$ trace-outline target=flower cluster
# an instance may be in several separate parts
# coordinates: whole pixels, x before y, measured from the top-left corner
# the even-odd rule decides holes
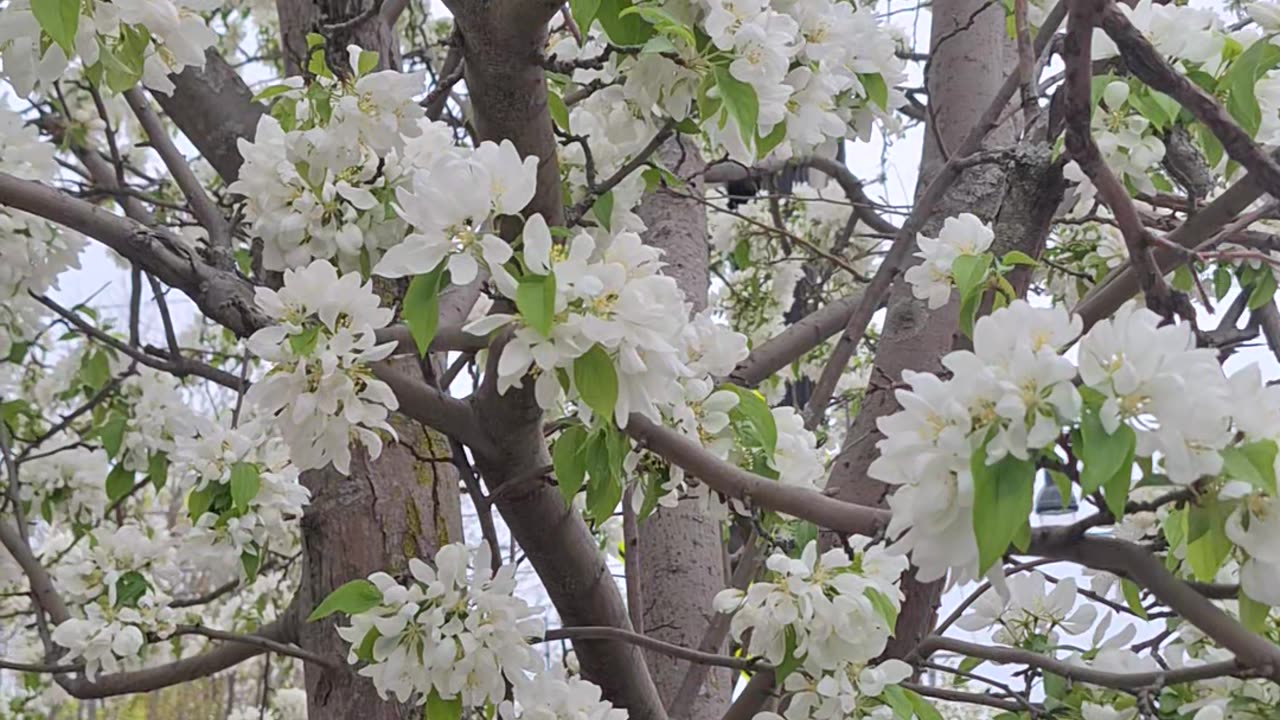
[[[289,521],[299,517],[310,499],[309,490],[298,482],[298,471],[290,462],[287,450],[272,424],[261,418],[253,418],[234,428],[212,423],[180,445],[175,455],[175,470],[184,483],[190,483],[198,500],[188,500],[189,509],[203,511],[193,517],[194,528],[184,539],[186,551],[212,560],[248,554],[260,562],[263,547],[289,547],[294,538]]]
[[[339,276],[332,264],[318,259],[303,269],[285,271],[282,290],[256,289],[257,307],[278,323],[254,332],[247,345],[254,354],[274,364],[268,375],[250,388],[245,397],[266,417],[279,416],[282,435],[298,470],[321,468],[331,463],[342,473],[349,473],[351,440],[359,440],[375,459],[383,449],[379,430],[396,435],[386,419],[399,405],[389,386],[374,377],[369,365],[390,355],[396,343],[378,344],[374,332],[390,323],[392,311],[380,307],[371,283],[363,283],[358,272]]]
[[[1134,114],[1134,108],[1130,107],[1130,85],[1123,81],[1111,81],[1102,91],[1102,102],[1095,111],[1092,121],[1093,136],[1104,159],[1117,176],[1129,182],[1136,190],[1153,195],[1157,190],[1151,178],[1152,171],[1158,167],[1166,152],[1165,145],[1154,132],[1150,120],[1140,114]]]
[[[342,638],[351,644],[349,663],[368,663],[358,671],[371,679],[381,696],[394,695],[399,701],[425,703],[432,694],[444,699],[459,698],[467,708],[501,703],[505,695],[505,682],[519,683],[540,666],[539,658],[524,638],[540,633],[542,624],[531,607],[512,595],[515,588],[514,566],[504,566],[496,575],[491,571],[488,545],[482,544],[474,548],[452,543],[440,549],[435,558],[435,569],[415,557],[409,561],[410,577],[405,585],[385,573],[376,573],[368,578],[381,598],[375,606],[351,616],[351,625],[337,628]]]
[[[705,0],[691,4],[665,3],[654,10],[664,16],[684,18],[712,41],[700,51],[692,34],[668,30],[674,23],[656,22],[653,26],[668,51],[610,56],[600,69],[578,69],[571,78],[576,84],[620,82],[620,88],[594,93],[601,97],[582,115],[575,109],[570,123],[573,131],[594,138],[605,136],[591,131],[609,128],[608,139],[626,142],[657,117],[691,118],[696,108],[701,114],[702,128],[734,158],[747,162],[769,155],[782,159],[833,145],[846,137],[867,137],[874,119],[890,122],[890,111],[904,101],[895,87],[905,76],[893,36],[877,21],[874,10],[832,0],[804,0],[792,3],[773,3],[762,0]],[[581,44],[567,37],[552,50],[560,61],[602,57],[602,44],[593,39]],[[722,109],[748,95],[756,110],[749,119]],[[615,43],[627,44],[635,39],[609,37]],[[606,29],[606,34],[627,31],[616,25]],[[703,76],[712,82],[710,92],[703,85]]]
[[[171,598],[146,578],[152,567],[165,562],[168,549],[153,539],[145,529],[132,523],[110,530],[101,528],[92,532],[88,540],[71,548],[66,559],[55,571],[55,578],[61,594],[75,605],[79,617],[72,617],[59,624],[52,633],[53,642],[71,651],[62,660],[83,659],[86,673],[91,680],[100,670],[115,672],[123,665],[137,664],[146,633],[168,634],[172,631],[176,613],[168,607]]]
[[[16,0],[0,11],[0,58],[4,76],[21,96],[29,94],[37,85],[48,86],[67,70],[70,60],[78,56],[85,68],[99,67],[99,78],[104,71],[119,74],[132,81],[117,89],[125,89],[139,80],[149,88],[168,94],[175,88],[168,76],[189,67],[204,68],[205,49],[217,43],[217,37],[199,13],[217,10],[222,3],[217,0],[87,0],[77,3],[80,15],[69,26],[63,21],[51,26],[43,24],[32,5],[47,4],[47,0]]]
[[[927,301],[929,309],[940,309],[949,301],[953,284],[952,267],[960,256],[980,256],[989,249],[994,238],[994,231],[973,214],[965,213],[945,220],[937,239],[920,234],[917,241],[921,250],[915,254],[923,261],[907,269],[903,278],[911,285],[913,295],[918,299]]]
[[[85,243],[80,236],[29,214],[0,207],[0,256],[5,259],[0,265],[0,360],[8,357],[14,345],[30,338],[34,333],[41,310],[28,293],[42,294],[57,286],[57,277],[67,269],[78,266],[78,257]],[[45,182],[52,180],[57,171],[53,145],[40,141],[36,129],[26,124],[20,115],[4,107],[0,107],[0,170],[23,179]]]
[[[241,138],[238,149],[245,160],[239,179],[228,188],[246,198],[246,216],[264,242],[263,268],[281,271],[306,265],[316,258],[334,259],[345,272],[377,263],[383,252],[403,240],[407,228],[390,209],[396,189],[407,186],[416,168],[433,164],[440,153],[448,153],[451,137],[447,126],[427,121],[412,98],[425,88],[424,73],[361,72],[361,59],[369,54],[354,46],[349,48],[354,82],[342,82],[324,73],[305,86],[300,78],[292,78],[261,93],[274,97],[273,114],[260,118],[253,143]]]
[[[975,632],[996,626],[995,641],[1006,645],[1036,648],[1059,645],[1058,630],[1077,636],[1092,627],[1097,617],[1096,606],[1086,603],[1076,607],[1077,587],[1074,579],[1066,578],[1058,582],[1051,591],[1046,593],[1047,579],[1041,573],[1035,571],[1010,577],[1007,581],[1007,598],[994,588],[983,594],[957,623],[958,628]]]
[[[750,632],[746,653],[762,657],[776,666],[794,662],[799,669],[787,677],[783,689],[792,695],[784,717],[788,720],[829,720],[861,716],[881,703],[876,700],[886,686],[902,681],[911,674],[907,664],[892,659],[873,666],[868,665],[883,651],[894,624],[900,603],[898,579],[907,566],[906,559],[891,554],[881,547],[870,547],[868,538],[854,536],[849,540],[852,557],[839,547],[819,555],[816,541],[809,541],[798,560],[776,552],[765,563],[773,578],[751,584],[746,592],[730,588],[718,594],[713,604],[718,612],[734,613],[729,630],[739,642]]]
[[[660,250],[644,245],[636,233],[624,232],[607,239],[602,246],[585,231],[572,238],[567,247],[554,245],[548,228],[539,214],[528,219],[522,236],[525,277],[518,281],[497,264],[488,266],[501,293],[513,299],[520,299],[522,283],[553,284],[554,301],[543,308],[551,327],[536,328],[528,317],[496,313],[469,324],[467,331],[483,335],[517,320],[521,321],[503,351],[497,367],[499,392],[521,386],[525,375],[535,368],[535,389],[539,405],[552,408],[562,393],[557,370],[572,369],[584,356],[603,356],[616,373],[616,403],[609,410],[619,426],[625,427],[633,411],[661,423],[660,409],[682,402],[680,379],[694,376],[674,339],[681,338],[690,314],[675,280],[661,274]],[[570,394],[581,397],[584,373],[571,372]]]
[[[575,720],[627,720],[627,711],[615,708],[608,702],[601,699],[602,692],[599,686],[577,677],[567,676],[564,672],[553,669],[538,674],[531,679],[522,681],[516,688],[517,701],[504,701],[499,707],[499,717],[505,720],[562,720],[569,717]]]

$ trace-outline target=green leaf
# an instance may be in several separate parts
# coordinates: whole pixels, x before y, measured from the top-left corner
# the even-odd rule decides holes
[[[160,451],[152,453],[148,459],[147,479],[152,483],[156,490],[163,489],[164,485],[166,484],[170,463],[167,453]]]
[[[777,436],[777,424],[767,402],[761,394],[756,391],[727,383],[720,388],[737,394],[739,400],[738,405],[730,411],[730,418],[745,425],[748,429],[754,442],[765,450],[770,459],[776,454]]]
[[[1140,595],[1140,589],[1133,581],[1126,579],[1122,579],[1121,582],[1122,591],[1127,605],[1132,612],[1139,617],[1145,620],[1148,616],[1146,611],[1141,602]]]
[[[782,687],[787,677],[800,668],[803,659],[796,655],[797,642],[794,628],[788,625],[785,630],[785,652],[783,661],[775,667],[775,687]]]
[[[1230,553],[1232,546],[1224,531],[1225,521],[1230,512],[1229,504],[1218,501],[1216,497],[1204,498],[1204,504],[1190,505],[1186,516],[1187,528],[1187,547],[1186,558],[1196,580],[1203,582],[1209,582],[1213,580],[1222,564]]]
[[[888,110],[888,104],[889,94],[887,85],[883,76],[878,73],[867,73],[858,75],[860,81],[867,94],[868,99],[883,110]]]
[[[889,685],[884,688],[879,697],[883,700],[893,709],[894,717],[898,720],[911,720],[914,715],[914,705],[906,695],[906,691],[898,685]]]
[[[1230,290],[1232,283],[1232,275],[1229,268],[1224,265],[1219,265],[1215,270],[1213,277],[1215,299],[1222,300]]]
[[[894,635],[898,615],[898,611],[890,599],[880,591],[872,587],[867,587],[864,591],[864,595],[868,598],[876,612],[885,620],[890,636]]]
[[[1265,631],[1267,622],[1270,612],[1270,606],[1252,599],[1241,590],[1238,595],[1240,622],[1250,631],[1261,634]]]
[[[974,657],[965,657],[960,663],[958,667],[961,672],[967,673],[972,671],[983,663],[985,659]]]
[[[289,336],[288,342],[292,351],[299,356],[307,356],[314,350],[317,345],[321,327],[317,324],[311,324],[299,334]]]
[[[1277,492],[1277,486],[1274,465],[1277,453],[1277,446],[1274,441],[1264,440],[1236,447],[1228,447],[1222,451],[1225,472],[1229,477],[1247,482],[1259,490],[1274,496]]]
[[[116,597],[115,607],[137,607],[137,603],[146,593],[150,586],[145,577],[136,571],[129,571],[120,576],[117,580],[115,585]]]
[[[519,312],[529,326],[544,336],[550,336],[555,320],[556,281],[554,274],[540,275],[530,273],[521,277],[517,288],[516,305]]]
[[[414,277],[405,294],[402,307],[402,315],[421,357],[425,357],[438,328],[439,316],[439,291],[445,271],[445,263],[442,263],[430,272]]]
[[[1021,460],[1009,455],[993,465],[986,465],[986,442],[973,453],[970,463],[974,486],[973,524],[979,552],[979,573],[983,574],[1003,556],[1013,538],[1027,521],[1032,508],[1035,464],[1028,460]]]
[[[904,692],[911,703],[915,716],[921,720],[943,720],[943,715],[925,698],[916,692],[903,688]]]
[[[573,366],[574,383],[582,399],[593,412],[606,422],[611,422],[618,396],[618,378],[612,360],[601,345],[596,344],[586,353],[575,360]]]
[[[583,454],[584,445],[587,438],[587,431],[581,425],[574,425],[562,431],[553,446],[552,455],[554,470],[560,491],[567,504],[571,504],[574,497],[583,485],[586,469]]]
[[[253,97],[253,102],[263,102],[296,89],[288,85],[278,84],[270,86],[261,91]]]
[[[1001,260],[1002,263],[1007,266],[1035,266],[1039,263],[1033,258],[1022,251],[1014,250],[1005,254]]]
[[[109,381],[111,376],[109,358],[103,350],[96,350],[83,356],[81,363],[81,377],[85,385],[95,392],[102,389]]]
[[[758,158],[764,158],[785,139],[787,128],[785,120],[776,123],[767,135],[757,138],[756,143],[756,154]]]
[[[261,567],[261,555],[247,550],[240,554],[241,565],[245,573],[245,577],[250,581],[255,580]]]
[[[372,652],[374,644],[381,634],[376,628],[371,628],[362,640],[356,651],[357,658],[362,662],[373,663],[373,657]]]
[[[1195,279],[1191,271],[1187,265],[1182,265],[1175,269],[1171,285],[1175,289],[1185,293],[1190,292],[1193,288],[1195,284]]]
[[[606,231],[611,231],[611,225],[614,203],[614,197],[611,190],[599,196],[592,207],[592,214]]]
[[[548,109],[551,116],[557,127],[566,132],[570,132],[570,119],[568,109],[560,95],[553,90],[548,90]]]
[[[715,80],[723,106],[737,126],[744,143],[750,148],[753,144],[756,136],[759,108],[758,96],[752,86],[733,77],[727,67],[718,65],[713,68]]]
[[[601,0],[570,0],[569,4],[572,16],[581,33],[584,38],[588,36],[590,28],[596,17],[601,5]]]
[[[358,57],[356,71],[359,78],[374,71],[378,65],[380,58],[379,52],[366,50],[361,50]]]
[[[641,46],[655,33],[652,25],[636,14],[622,15],[624,11],[633,6],[631,0],[600,0],[596,16],[609,38],[615,44],[621,46]],[[586,33],[586,28],[580,25],[581,32]]]
[[[961,255],[956,258],[952,266],[952,275],[961,298],[969,298],[984,284],[989,272],[992,259],[992,255],[988,253],[977,255]]]
[[[1122,477],[1127,485],[1136,447],[1136,434],[1128,425],[1121,423],[1114,433],[1107,433],[1096,408],[1086,406],[1081,419],[1081,441],[1075,451],[1083,463],[1080,479],[1082,491],[1086,495],[1091,494],[1118,476]]]
[[[462,716],[462,700],[460,695],[449,699],[443,699],[434,687],[427,698],[424,710],[423,720],[459,720]]]
[[[187,499],[188,514],[191,521],[196,521],[212,507],[214,487],[210,485],[202,489],[193,491],[189,495]]]
[[[963,296],[959,313],[959,326],[961,330],[966,337],[972,338],[977,312],[979,308],[982,297],[982,293],[975,292],[967,296]]]
[[[134,485],[135,473],[127,469],[121,464],[116,464],[110,471],[106,479],[105,488],[109,503],[113,504],[128,495]]]
[[[1280,63],[1280,49],[1271,43],[1255,43],[1242,54],[1234,60],[1223,79],[1229,92],[1227,100],[1227,108],[1233,117],[1250,135],[1256,134],[1261,122],[1261,112],[1255,93],[1256,83],[1266,72]]]
[[[348,582],[335,589],[315,608],[307,618],[307,622],[312,622],[329,616],[335,613],[356,614],[366,611],[378,605],[382,599],[382,594],[369,580],[357,579]]]
[[[260,470],[255,463],[239,462],[232,465],[230,477],[230,488],[233,505],[242,512],[247,510],[250,502],[256,497],[260,488]]]
[[[113,410],[98,429],[97,433],[109,458],[113,459],[118,455],[123,442],[123,438],[127,425],[127,418],[121,413]]]
[[[1251,288],[1247,305],[1249,310],[1257,310],[1271,301],[1277,288],[1277,282],[1274,275],[1269,268],[1264,267],[1262,272],[1260,272]]]
[[[31,11],[42,30],[63,49],[68,57],[75,57],[75,44],[80,14],[80,0],[31,0]]]

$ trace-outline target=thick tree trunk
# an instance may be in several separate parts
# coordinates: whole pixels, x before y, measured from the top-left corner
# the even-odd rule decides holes
[[[457,472],[451,462],[450,445],[444,437],[398,415],[392,421],[400,437],[399,443],[389,443],[379,459],[370,463],[363,452],[354,455],[349,478],[329,469],[304,473],[303,482],[312,491],[312,501],[303,516],[303,561],[298,606],[303,613],[316,606],[331,590],[346,582],[381,570],[393,574],[406,572],[409,557],[431,559],[442,545],[462,539]],[[354,667],[346,664],[346,646],[335,630],[337,617],[317,622],[299,624],[299,645],[309,651],[331,657],[341,664],[334,671],[308,664],[304,671],[310,720],[361,718],[365,720],[404,720],[421,717],[421,708],[382,701],[368,678],[357,675]]]
[[[672,508],[661,508],[640,525],[638,546],[643,622],[647,634],[678,645],[697,648],[713,614],[712,599],[725,585],[724,554],[720,523],[703,514],[696,500],[687,500]],[[665,272],[675,279],[696,313],[706,307],[709,282],[706,209],[699,201],[657,192],[645,198],[637,212],[647,225],[644,242],[664,250]],[[648,650],[644,655],[663,702],[674,717],[719,718],[728,709],[733,681],[733,672],[719,668],[708,672],[698,696],[689,708],[670,708],[689,666]],[[695,143],[677,136],[664,143],[654,159],[680,177],[700,177],[705,164]],[[684,190],[701,195],[703,191],[701,180],[689,183]]]
[[[345,477],[330,468],[304,473],[303,480],[313,498],[303,517],[303,567],[298,608],[305,614],[342,583],[380,571],[396,574],[406,572],[409,557],[431,560],[442,545],[462,540],[459,479],[448,438],[398,414],[391,418],[400,442],[389,442],[378,460],[370,461],[362,451],[354,452],[350,477]],[[349,43],[381,54],[380,68],[398,68],[398,48],[385,21],[376,13],[346,30],[331,33],[325,27],[360,16],[376,0],[277,0],[287,72],[294,75],[306,66],[306,34],[316,32],[326,35],[329,66],[341,73],[346,67]],[[354,667],[346,664],[346,645],[335,632],[336,619],[299,625],[299,643],[304,649],[334,658],[341,664],[335,670],[306,665],[305,676],[310,720],[361,718],[365,720],[404,720],[421,717],[421,707],[382,701],[369,679],[357,675]],[[464,307],[443,320],[448,324],[458,323],[468,310]],[[417,360],[405,359],[404,372],[420,373]]]
[[[916,194],[920,194],[947,160],[946,152],[938,143],[939,137],[947,148],[955,148],[988,106],[1016,57],[1006,43],[1002,7],[979,0],[941,0],[933,5],[930,75],[926,80],[936,126],[926,130]],[[882,437],[876,428],[877,419],[898,409],[893,387],[905,369],[940,372],[940,357],[951,349],[957,332],[958,309],[954,302],[936,311],[929,311],[923,302],[913,299],[909,285],[899,277],[892,289],[869,387],[830,476],[829,487],[841,499],[867,505],[884,505],[890,487],[867,477],[866,470],[877,454],[875,446]],[[923,234],[935,236],[945,218],[968,211],[990,222],[1000,216],[1002,203],[1008,202],[1006,170],[1002,164],[984,164],[967,169],[954,184],[928,220]],[[899,657],[909,651],[934,626],[942,582],[918,583],[909,571],[903,581],[904,605],[886,654]],[[1014,140],[1011,127],[996,129],[986,141],[989,147],[1007,146]]]

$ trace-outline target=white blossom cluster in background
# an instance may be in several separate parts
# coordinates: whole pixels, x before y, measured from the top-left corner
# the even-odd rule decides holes
[[[369,577],[370,592],[378,598],[365,610],[350,615],[351,625],[338,627],[338,633],[350,644],[349,663],[363,665],[358,672],[370,678],[383,698],[394,696],[398,701],[425,704],[432,698],[460,702],[464,709],[498,707],[503,719],[546,720],[569,717],[591,720],[624,720],[626,713],[601,700],[600,688],[582,679],[565,677],[562,671],[547,671],[529,641],[541,637],[544,627],[539,613],[516,596],[515,565],[506,565],[494,573],[488,544],[471,547],[455,543],[443,546],[435,556],[435,568],[416,558],[409,560],[409,576],[402,581],[380,572]],[[508,684],[514,689],[513,700],[506,699]]]
[[[1224,470],[1224,453],[1243,452],[1252,443],[1280,438],[1280,404],[1273,401],[1256,368],[1245,368],[1227,379],[1212,349],[1197,349],[1192,329],[1186,324],[1161,325],[1157,314],[1129,303],[1111,319],[1100,321],[1080,339],[1077,363],[1061,354],[1076,340],[1081,323],[1060,308],[1038,309],[1018,301],[977,321],[973,351],[952,352],[941,361],[952,374],[948,381],[927,373],[903,373],[910,390],[896,391],[902,410],[879,421],[881,454],[869,469],[873,477],[901,487],[890,499],[893,515],[890,534],[905,533],[897,546],[911,552],[923,578],[936,578],[951,570],[961,579],[977,572],[977,546],[974,538],[971,457],[985,448],[984,462],[989,466],[1007,456],[1028,459],[1052,450],[1062,431],[1081,420],[1081,391],[1097,398],[1096,418],[1107,436],[1127,426],[1136,437],[1136,457],[1149,458],[1173,484],[1186,485]],[[1262,601],[1280,600],[1275,583],[1264,577],[1263,568],[1276,568],[1260,540],[1272,525],[1265,521],[1235,524],[1236,544],[1248,554],[1250,572],[1242,574],[1246,592]],[[1266,520],[1273,499],[1259,493],[1235,512]],[[1238,481],[1225,491],[1240,497],[1259,490]],[[1079,392],[1073,384],[1077,378],[1083,383]]]
[[[213,493],[225,490],[231,497],[231,508],[218,508],[219,512],[207,510],[193,519],[193,526],[184,543],[184,551],[206,559],[211,566],[229,557],[240,558],[246,553],[261,560],[265,548],[285,549],[292,546],[295,533],[290,523],[300,518],[310,499],[309,490],[299,482],[297,467],[291,463],[288,451],[274,423],[255,416],[242,422],[236,427],[214,423],[202,427],[198,436],[188,439],[175,454],[175,469],[184,482],[192,483],[192,490]],[[241,495],[244,482],[254,491],[247,497]]]
[[[249,338],[248,347],[256,355],[274,364],[269,373],[248,390],[245,397],[265,417],[275,417],[289,449],[292,462],[300,470],[325,467],[331,463],[343,474],[349,473],[351,458],[350,446],[353,440],[364,445],[372,459],[380,455],[383,445],[379,430],[395,436],[387,415],[399,405],[389,386],[372,375],[370,364],[385,358],[394,350],[396,342],[377,344],[376,331],[389,323],[393,312],[380,306],[379,298],[357,272],[339,276],[332,263],[318,259],[302,269],[285,271],[281,290],[256,289],[256,303],[265,314],[279,323],[260,329]]]
[[[99,528],[73,547],[64,561],[55,568],[55,579],[64,599],[76,608],[77,614],[56,626],[51,635],[54,642],[70,651],[62,660],[69,662],[79,660],[84,661],[86,674],[91,680],[100,671],[111,673],[138,665],[146,633],[165,635],[172,631],[177,615],[168,606],[171,598],[150,580],[157,570],[174,559],[168,554],[171,550],[150,537],[148,528],[127,524],[112,529]]]
[[[0,273],[0,358],[7,358],[15,346],[29,339],[36,330],[44,311],[28,294],[42,294],[57,286],[58,276],[69,268],[78,267],[78,258],[85,241],[77,234],[29,214],[6,208],[0,208]],[[48,183],[57,172],[53,145],[40,140],[36,129],[26,124],[21,115],[0,105],[0,170],[19,178]]]
[[[768,156],[785,159],[849,138],[868,139],[873,120],[892,124],[891,110],[905,101],[896,87],[905,76],[895,40],[870,9],[831,0],[803,0],[792,3],[770,3],[765,0],[710,0],[692,3],[663,3],[655,10],[694,25],[711,39],[712,47],[704,51],[712,57],[719,99],[729,105],[733,98],[724,99],[738,85],[748,86],[757,98],[754,128],[743,128],[738,116],[719,123],[719,111],[702,116],[702,130],[732,157],[747,162]],[[576,69],[572,74],[573,83],[621,81],[621,86],[595,93],[570,114],[570,130],[594,138],[604,136],[625,151],[647,142],[663,117],[680,121],[711,109],[701,105],[699,86],[705,66],[690,36],[659,34],[669,47],[665,53],[611,54],[601,69]],[[576,40],[566,37],[553,48],[552,56],[560,60],[601,58],[605,53],[602,40],[591,39],[580,47]],[[608,38],[625,44],[633,38]]]
[[[849,553],[837,547],[819,555],[816,541],[809,541],[797,559],[776,552],[765,561],[769,574],[766,581],[752,583],[745,591],[730,588],[717,594],[713,605],[718,612],[733,613],[729,633],[744,645],[747,655],[761,657],[776,667],[794,664],[797,668],[786,677],[782,688],[790,697],[783,717],[771,712],[756,715],[759,720],[832,720],[870,715],[883,704],[878,698],[886,688],[910,677],[910,666],[897,659],[871,664],[885,647],[894,625],[901,600],[898,579],[907,566],[906,560],[870,544],[870,539],[856,535],[849,539]]]
[[[55,5],[48,0],[12,0],[0,13],[0,76],[9,82],[18,94],[27,95],[37,88],[45,89],[66,72],[71,61],[78,59],[85,68],[99,64],[112,66],[111,72],[121,72],[120,67],[151,89],[170,94],[175,87],[168,76],[189,67],[204,68],[205,49],[217,43],[217,35],[208,27],[201,13],[217,10],[222,4],[221,0],[87,0],[78,4],[80,13],[74,28],[65,37],[51,38],[33,13],[32,4]]]

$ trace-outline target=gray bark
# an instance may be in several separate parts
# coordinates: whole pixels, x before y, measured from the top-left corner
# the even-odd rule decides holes
[[[660,508],[639,526],[639,568],[643,624],[648,635],[682,646],[697,647],[713,616],[712,599],[724,586],[725,570],[720,523],[707,516],[691,498],[672,508]],[[695,313],[706,307],[709,281],[706,209],[697,200],[657,192],[646,197],[637,211],[646,224],[645,243],[663,249],[666,274],[674,278]],[[725,668],[709,671],[698,695],[690,707],[674,708],[672,702],[688,670],[688,665],[647,650],[644,656],[663,702],[674,717],[719,718],[728,709],[734,674]],[[694,143],[677,135],[664,143],[653,158],[679,177],[699,177],[706,164]],[[684,190],[701,195],[703,189],[701,180],[689,183]]]
[[[171,76],[176,88],[171,96],[155,93],[157,99],[167,115],[199,151],[226,183],[234,182],[243,161],[236,140],[254,138],[258,120],[266,110],[261,104],[254,102],[251,90],[230,65],[212,48],[206,52],[206,63],[203,69],[188,67],[182,73]]]

